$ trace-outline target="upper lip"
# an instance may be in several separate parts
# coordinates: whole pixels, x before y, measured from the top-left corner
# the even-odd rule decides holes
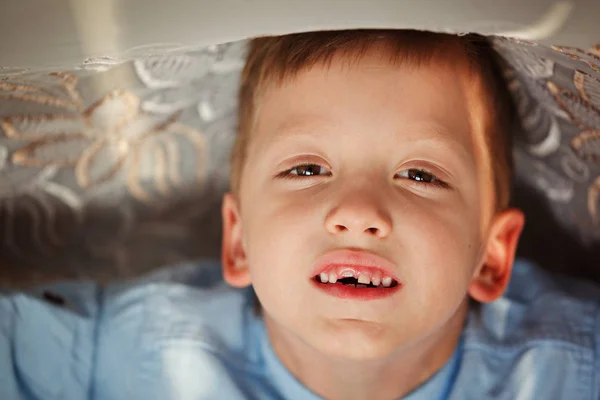
[[[383,257],[375,253],[362,250],[342,249],[327,252],[319,258],[312,272],[311,278],[318,276],[321,272],[325,272],[334,267],[341,266],[353,266],[357,268],[367,268],[373,270],[379,270],[383,276],[388,276],[400,283],[400,281],[394,272],[396,268],[395,264]]]

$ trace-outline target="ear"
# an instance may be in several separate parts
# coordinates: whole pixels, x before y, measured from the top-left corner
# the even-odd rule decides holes
[[[486,252],[482,264],[477,271],[468,289],[470,296],[477,301],[485,303],[494,301],[503,294],[509,282],[515,255],[520,235],[524,226],[525,218],[523,212],[517,209],[509,209],[497,215],[494,219],[490,228],[489,235],[486,246]]]
[[[250,276],[245,249],[243,244],[242,223],[240,216],[239,207],[237,200],[231,193],[227,193],[224,197],[222,205],[223,232],[222,241],[222,251],[221,258],[224,278],[226,282],[235,287],[245,287],[251,284]]]

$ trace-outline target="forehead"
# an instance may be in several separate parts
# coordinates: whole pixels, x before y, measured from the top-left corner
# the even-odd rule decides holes
[[[473,139],[473,121],[483,107],[473,106],[472,81],[468,68],[460,63],[432,62],[415,64],[390,62],[389,56],[380,50],[372,50],[359,57],[335,57],[328,63],[319,63],[279,82],[268,82],[257,102],[255,127],[252,131],[252,141],[255,146],[292,139],[295,134],[313,132],[324,138],[350,131],[361,132],[366,139],[383,138],[387,135],[400,135],[405,140],[426,136],[439,141],[458,144],[469,153],[476,153],[478,147]]]

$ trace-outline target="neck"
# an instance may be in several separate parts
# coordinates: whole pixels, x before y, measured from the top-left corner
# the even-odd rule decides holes
[[[459,341],[468,309],[468,303],[466,300],[459,308],[453,317],[434,333],[416,343],[398,350],[384,359],[368,360],[355,360],[330,356],[314,349],[291,332],[287,332],[265,314],[265,322],[270,340],[277,356],[290,372],[309,389],[321,397],[328,399],[345,399],[352,400],[367,399],[371,400],[401,398],[428,380],[444,366],[452,356]]]

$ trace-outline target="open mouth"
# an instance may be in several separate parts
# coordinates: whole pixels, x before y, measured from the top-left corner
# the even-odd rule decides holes
[[[313,279],[318,283],[322,285],[341,285],[349,287],[362,288],[372,288],[387,289],[396,287],[399,284],[396,280],[388,277],[384,277],[380,282],[376,278],[366,283],[366,279],[361,279],[354,277],[343,277],[339,279],[322,279],[325,277],[317,275]]]
[[[308,278],[312,285],[323,293],[344,300],[352,300],[367,301],[388,298],[399,292],[404,285],[395,274],[398,268],[394,263],[374,253],[349,249],[341,249],[327,253],[319,258],[313,271]]]

